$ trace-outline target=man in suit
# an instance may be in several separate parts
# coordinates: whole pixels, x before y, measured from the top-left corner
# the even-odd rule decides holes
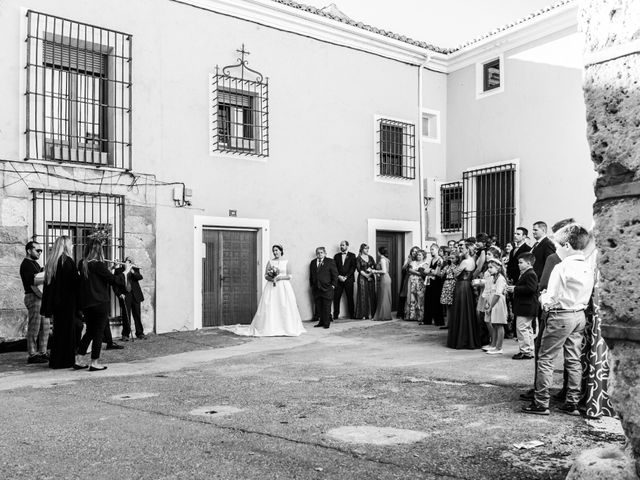
[[[518,256],[523,253],[529,252],[532,248],[525,242],[528,235],[528,230],[524,227],[517,227],[514,233],[514,245],[513,249],[510,253],[506,269],[508,279],[512,284],[516,282],[520,275],[520,271],[518,265]]]
[[[331,306],[338,279],[338,272],[334,260],[326,257],[326,250],[323,246],[316,248],[316,258],[310,264],[310,284],[314,298],[316,315],[320,321],[313,327],[322,327],[326,329],[330,328],[331,316]]]
[[[354,288],[356,264],[356,255],[348,251],[349,247],[349,241],[343,240],[340,244],[340,252],[335,255],[334,259],[338,272],[338,280],[334,294],[333,320],[339,319],[340,309],[340,305],[343,292],[347,293],[346,294],[349,318],[354,318]]]
[[[555,253],[556,248],[554,244],[547,236],[547,226],[545,222],[541,221],[538,221],[533,224],[532,234],[535,240],[534,244],[532,247],[531,251],[535,257],[535,262],[533,266],[535,272],[539,279],[541,279],[546,260],[549,256]]]
[[[512,357],[514,360],[526,360],[534,358],[534,339],[532,325],[538,313],[538,278],[533,269],[533,265],[535,261],[533,254],[529,252],[525,252],[518,255],[518,265],[520,274],[514,286],[507,286],[507,292],[513,293],[513,312],[516,319],[516,329],[519,348],[519,352]]]
[[[122,325],[122,336],[121,340],[128,341],[131,334],[131,316],[133,315],[135,326],[135,334],[137,339],[146,339],[141,319],[141,307],[140,305],[144,298],[139,282],[143,278],[139,267],[132,267],[126,278],[126,288],[122,288],[114,287],[115,292],[119,299],[121,311]],[[124,272],[125,266],[120,266],[113,273],[117,275]],[[127,257],[124,262],[133,265],[133,258]]]

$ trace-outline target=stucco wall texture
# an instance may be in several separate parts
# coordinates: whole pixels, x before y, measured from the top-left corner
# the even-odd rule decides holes
[[[640,2],[636,0],[584,0],[581,5],[580,22],[586,36],[586,51],[591,54],[600,53],[602,57],[587,66],[585,74],[584,91],[587,113],[588,134],[592,158],[598,173],[596,192],[599,198],[594,209],[598,247],[602,255],[598,258],[601,272],[603,333],[611,349],[613,370],[612,400],[621,417],[624,429],[630,440],[630,448],[636,460],[636,472],[640,475],[640,301],[638,295],[638,272],[640,268],[640,200],[634,195],[628,197],[606,198],[604,187],[613,187],[619,191],[620,187],[640,180],[640,119],[640,89],[638,83],[638,73],[640,69],[640,55],[632,50],[621,56],[615,52],[639,37]]]

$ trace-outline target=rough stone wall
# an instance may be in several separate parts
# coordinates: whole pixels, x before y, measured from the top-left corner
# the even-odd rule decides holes
[[[613,371],[612,388],[612,399],[630,442],[631,450],[636,459],[636,469],[640,475],[640,380],[640,301],[638,276],[640,271],[640,176],[640,54],[640,45],[630,48],[640,37],[640,0],[582,0],[579,22],[586,39],[585,58],[586,62],[584,90],[587,113],[588,135],[594,163],[598,172],[594,210],[598,247],[600,251],[599,264],[602,278],[601,309],[604,335],[611,350]]]
[[[25,338],[27,323],[27,313],[24,303],[24,293],[19,273],[19,267],[25,255],[24,245],[31,237],[33,230],[32,196],[31,189],[38,188],[123,195],[125,206],[124,231],[125,255],[131,255],[142,269],[144,279],[141,285],[146,299],[142,306],[143,323],[146,332],[153,331],[155,326],[155,229],[156,221],[155,188],[151,177],[147,176],[143,186],[133,185],[131,175],[123,173],[119,176],[111,171],[73,167],[68,165],[48,166],[23,162],[4,162],[0,163],[0,342]],[[116,336],[120,331],[118,326],[113,332]]]

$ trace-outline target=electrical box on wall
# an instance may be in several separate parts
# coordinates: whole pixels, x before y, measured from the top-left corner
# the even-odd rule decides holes
[[[424,184],[424,196],[427,198],[432,199],[436,198],[437,194],[437,190],[436,179],[435,177],[427,177],[423,180]]]

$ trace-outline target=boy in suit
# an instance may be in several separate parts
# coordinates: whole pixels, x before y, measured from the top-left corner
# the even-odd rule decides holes
[[[535,257],[531,252],[518,254],[518,266],[520,274],[514,286],[507,287],[507,291],[513,293],[513,312],[516,319],[516,329],[519,347],[519,352],[512,357],[514,360],[525,360],[534,358],[534,339],[532,325],[538,311],[538,302],[537,298],[538,286],[538,279],[533,268]]]

